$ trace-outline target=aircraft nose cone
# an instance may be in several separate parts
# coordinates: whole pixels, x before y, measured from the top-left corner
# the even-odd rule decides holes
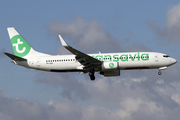
[[[172,65],[173,64],[177,63],[177,60],[173,58],[171,60]]]

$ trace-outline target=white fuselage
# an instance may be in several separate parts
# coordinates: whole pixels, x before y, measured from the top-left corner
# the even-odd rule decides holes
[[[164,54],[155,52],[126,52],[124,53],[112,53],[88,54],[91,56],[101,61],[108,62],[117,62],[119,71],[120,70],[124,70],[139,69],[159,69],[163,67],[167,67],[176,63],[176,60]],[[26,67],[40,70],[56,72],[69,72],[84,71],[83,67],[85,67],[83,65],[78,62],[75,58],[75,55],[61,55],[51,56],[47,55],[49,56],[35,57],[33,57],[27,58],[27,62],[23,61],[24,62],[14,61],[15,65],[16,64]],[[98,69],[95,71],[103,71],[103,69]]]
[[[61,35],[59,35],[59,38],[63,46],[64,47],[74,55],[57,55],[55,56],[42,53],[35,51],[26,41],[13,27],[9,27],[8,29],[7,27],[8,33],[10,38],[14,53],[14,55],[9,53],[3,53],[13,60],[14,63],[28,68],[31,68],[39,70],[55,72],[74,72],[89,73],[90,78],[91,80],[95,80],[95,75],[94,77],[95,72],[98,72],[106,77],[116,76],[120,76],[120,70],[146,69],[159,69],[159,70],[158,74],[161,75],[161,70],[163,70],[172,65],[176,63],[176,60],[164,54],[155,52],[135,52],[113,53],[108,53],[90,54],[86,54],[68,45]]]

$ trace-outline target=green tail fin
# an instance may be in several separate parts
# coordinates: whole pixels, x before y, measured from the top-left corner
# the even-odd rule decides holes
[[[15,55],[19,57],[25,57],[30,51],[32,47],[28,44],[22,36],[12,27],[11,28],[7,28],[8,32],[11,42],[13,49]]]

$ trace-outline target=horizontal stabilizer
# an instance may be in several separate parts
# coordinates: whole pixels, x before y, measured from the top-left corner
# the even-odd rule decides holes
[[[19,61],[27,61],[27,59],[22,58],[12,54],[8,53],[3,53],[6,55],[12,59],[12,60]]]

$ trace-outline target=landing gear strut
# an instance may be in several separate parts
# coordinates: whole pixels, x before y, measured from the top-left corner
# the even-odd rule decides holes
[[[159,70],[158,74],[161,75],[162,74],[161,70],[164,70],[168,68],[166,66],[164,67],[159,68]]]
[[[91,80],[94,81],[95,80],[94,71],[95,70],[90,70],[89,75]]]

